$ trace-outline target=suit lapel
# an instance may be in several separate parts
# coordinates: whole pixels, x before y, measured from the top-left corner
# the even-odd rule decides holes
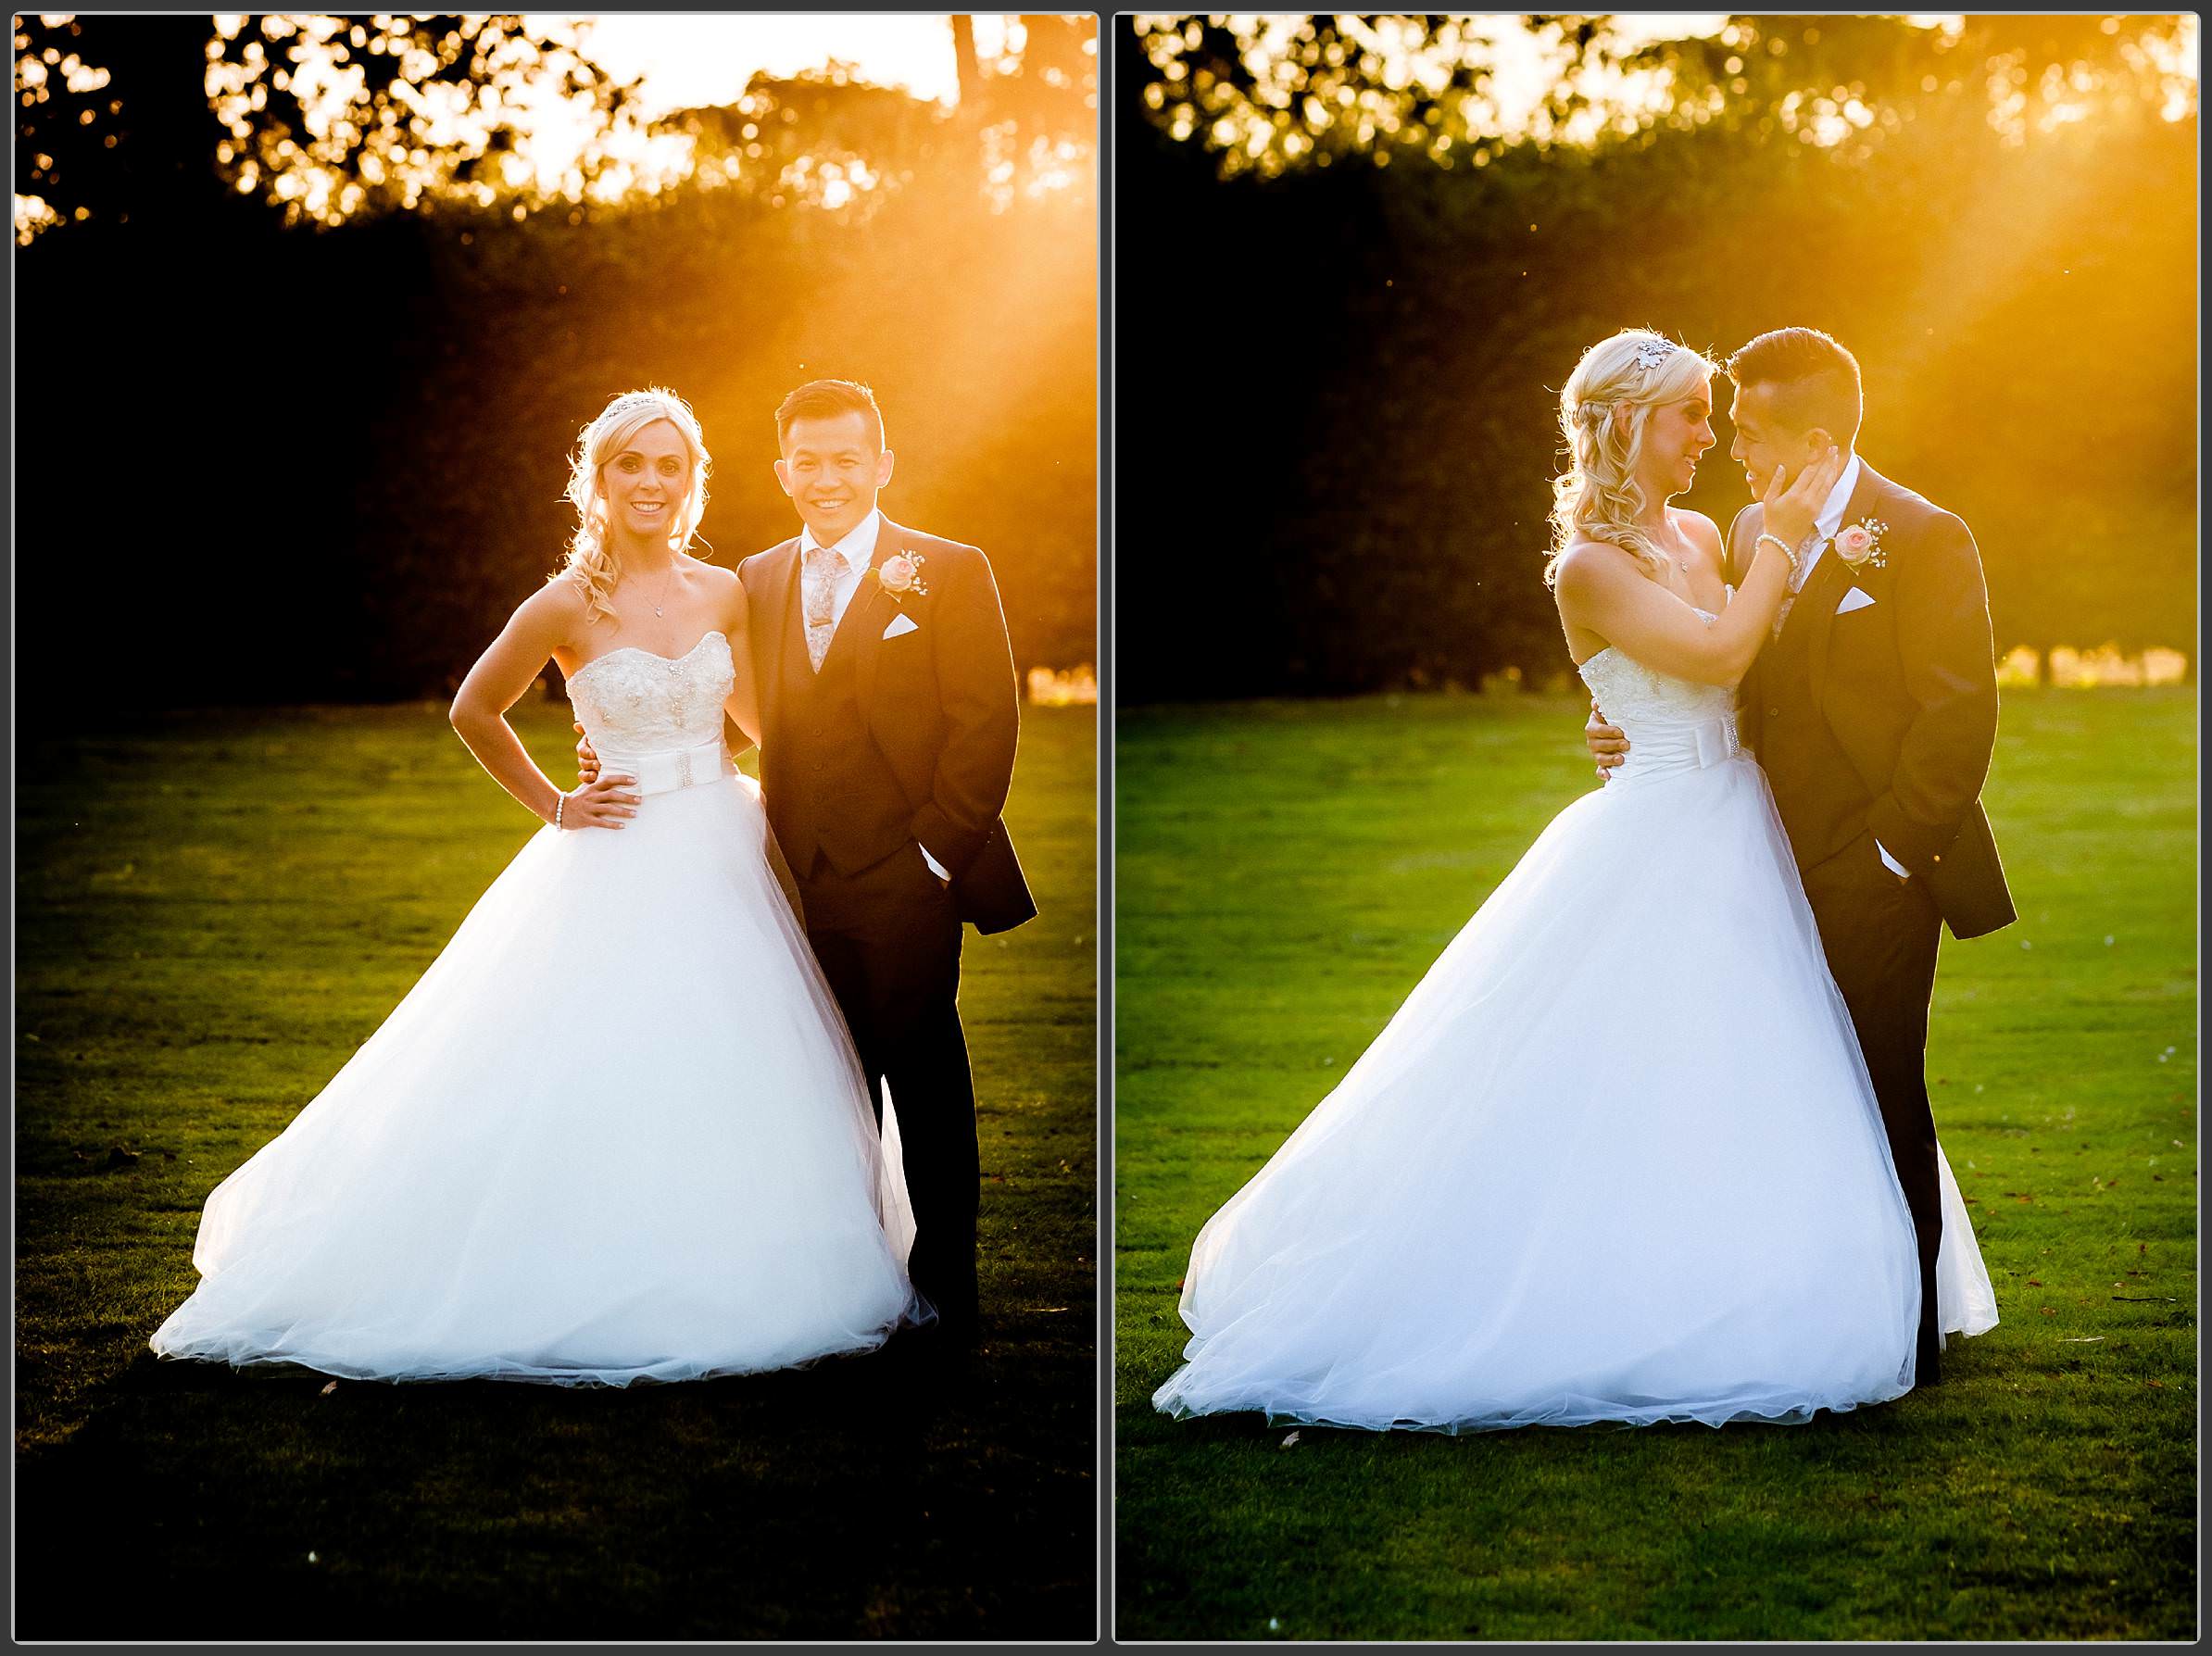
[[[858,653],[855,661],[856,687],[860,700],[865,705],[872,694],[882,643],[883,611],[895,602],[873,575],[886,558],[901,551],[906,531],[884,515],[869,569],[847,612],[847,623],[860,623],[853,642]]]
[[[1823,555],[1822,563],[1798,602],[1802,610],[1816,586],[1822,589],[1810,616],[1804,618],[1810,630],[1807,641],[1810,684],[1816,706],[1821,704],[1824,694],[1829,641],[1835,620],[1835,608],[1848,589],[1854,572],[1845,564],[1831,543]],[[1862,521],[1876,510],[1878,496],[1887,483],[1862,458],[1860,475],[1846,506],[1839,527]]]
[[[785,651],[787,647],[794,609],[798,602],[798,543],[796,538],[761,555],[763,568],[759,585],[759,603],[750,619],[757,684],[762,703],[763,722],[780,716]]]
[[[1804,630],[1812,696],[1818,706],[1824,690],[1829,636],[1834,621],[1834,608],[1850,578],[1850,571],[1830,547],[1797,598],[1790,620],[1784,626],[1785,638],[1792,630]]]
[[[1759,715],[1762,694],[1760,677],[1770,639],[1763,643],[1738,685],[1736,701],[1741,733],[1755,750],[1764,726]],[[1731,521],[1724,545],[1724,576],[1731,604],[1742,581],[1745,567],[1739,558],[1740,533],[1756,533],[1760,520],[1756,502],[1743,508]]]
[[[1763,518],[1758,502],[1754,502],[1741,509],[1731,521],[1724,546],[1724,580],[1730,588],[1741,588],[1750,560],[1740,557],[1740,545],[1745,533],[1755,537]]]

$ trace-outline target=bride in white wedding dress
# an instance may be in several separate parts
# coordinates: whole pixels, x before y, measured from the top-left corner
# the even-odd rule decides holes
[[[683,555],[704,505],[708,458],[695,417],[672,392],[619,396],[582,435],[569,491],[582,520],[563,571],[522,606],[459,689],[454,726],[493,777],[547,822],[500,874],[389,1019],[283,1131],[220,1185],[207,1198],[193,1259],[203,1281],[150,1341],[162,1357],[296,1363],[354,1379],[429,1380],[472,1376],[610,1386],[773,1369],[877,1347],[902,1323],[928,1318],[905,1273],[912,1227],[896,1153],[886,1154],[844,1024],[772,868],[757,785],[735,772],[723,739],[724,715],[755,729],[742,588],[735,575]],[[553,659],[604,767],[600,780],[564,796],[537,768],[503,716]]]
[[[1577,463],[1559,487],[1557,596],[1571,653],[1631,752],[1610,784],[1561,812],[1463,930],[1342,1082],[1197,1236],[1182,1296],[1188,1361],[1154,1395],[1171,1415],[1262,1410],[1271,1421],[1472,1432],[1536,1424],[1789,1421],[1894,1398],[1913,1386],[1920,1286],[1913,1228],[1866,1070],[1762,771],[1737,744],[1732,691],[1779,612],[1792,558],[1841,468],[1839,456],[1769,492],[1759,556],[1732,600],[1723,586],[1720,536],[1709,519],[1670,508],[1711,443],[1711,362],[1654,334],[1631,330],[1587,352],[1563,394],[1563,419]],[[1995,1324],[1994,1298],[1948,1165],[1938,1276],[1942,1326],[1975,1334]]]

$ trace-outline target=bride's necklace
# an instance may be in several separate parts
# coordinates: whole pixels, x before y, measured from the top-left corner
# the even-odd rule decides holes
[[[1670,553],[1662,554],[1686,576],[1690,573],[1690,561],[1689,558]],[[1671,511],[1666,525],[1670,533],[1678,544],[1681,538],[1678,531],[1673,529]]]
[[[678,571],[678,567],[672,560],[668,577],[664,582],[662,591],[659,601],[650,600],[655,617],[662,617],[664,613],[664,605],[672,588],[673,582]]]

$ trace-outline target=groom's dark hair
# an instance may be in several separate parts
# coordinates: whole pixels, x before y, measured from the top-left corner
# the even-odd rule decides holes
[[[1777,416],[1799,433],[1820,427],[1847,448],[1854,439],[1864,412],[1861,371],[1855,358],[1832,336],[1816,328],[1789,327],[1762,333],[1740,347],[1727,361],[1724,370],[1740,388],[1755,383],[1774,386]]]
[[[860,412],[873,431],[877,453],[886,447],[883,418],[871,388],[864,383],[827,378],[805,383],[788,393],[774,412],[779,450],[792,423],[800,419],[836,418],[849,412]]]

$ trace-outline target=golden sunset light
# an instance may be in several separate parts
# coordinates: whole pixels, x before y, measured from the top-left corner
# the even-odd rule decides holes
[[[854,79],[952,106],[958,102],[957,65],[949,21],[943,15],[817,15],[801,13],[701,16],[526,14],[533,27],[573,26],[585,50],[618,79],[641,78],[647,105],[655,112],[734,103],[756,71],[785,78],[833,63],[848,66]],[[988,14],[975,18],[978,54],[987,57],[1000,47],[1009,19]]]

